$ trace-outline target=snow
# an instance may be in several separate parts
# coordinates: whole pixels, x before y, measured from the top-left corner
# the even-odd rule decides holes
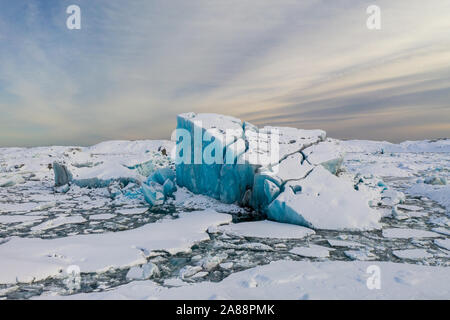
[[[274,220],[302,225],[318,229],[332,229],[337,230],[348,229],[352,230],[380,228],[379,222],[380,214],[376,211],[368,207],[367,200],[361,196],[359,192],[355,190],[352,183],[343,179],[338,178],[325,169],[319,166],[314,169],[305,179],[299,182],[302,191],[299,193],[294,193],[291,188],[287,188],[273,201],[268,210],[268,217]]]
[[[228,234],[246,237],[267,238],[290,239],[301,239],[316,233],[313,230],[300,226],[286,224],[265,220],[263,221],[249,222],[245,222],[234,224],[226,225],[219,228],[219,230],[227,234]]]
[[[90,147],[0,148],[0,298],[25,297],[47,292],[42,298],[54,298],[53,294],[73,294],[64,287],[66,271],[73,266],[80,267],[86,287],[103,291],[66,297],[113,298],[271,298],[445,298],[450,297],[448,286],[449,273],[450,179],[450,139],[393,144],[382,142],[344,141],[327,138],[324,131],[277,127],[260,128],[232,117],[208,114],[185,114],[179,116],[179,127],[192,133],[198,129],[212,139],[191,150],[193,155],[215,145],[222,161],[232,159],[232,163],[176,165],[175,141],[109,141]],[[369,265],[380,266],[382,290],[369,290],[365,284]],[[271,132],[279,132],[279,142],[272,145]],[[270,158],[271,147],[278,151],[279,158]],[[130,283],[115,288],[119,280]],[[225,129],[235,130],[227,137]]]
[[[85,293],[69,296],[41,295],[38,299],[212,299],[235,300],[270,299],[274,300],[285,299],[359,299],[447,299],[450,295],[450,288],[447,283],[450,276],[450,268],[400,264],[389,262],[338,262],[277,261],[266,265],[235,273],[220,282],[216,283],[206,281],[199,283],[185,285],[178,287],[162,287],[151,281],[145,281],[133,282],[108,291],[97,293]],[[375,265],[380,268],[381,288],[370,290],[366,284],[371,274],[367,272],[368,266]]]
[[[174,146],[173,142],[164,140],[142,140],[140,141],[109,141],[88,147],[65,147],[61,146],[49,147],[21,148],[6,148],[0,149],[3,159],[7,162],[10,167],[20,167],[19,172],[21,176],[31,172],[35,178],[40,180],[53,173],[48,166],[54,162],[66,166],[73,176],[74,182],[84,185],[88,185],[89,183],[107,181],[126,178],[130,179],[141,180],[146,176],[139,173],[137,169],[131,167],[150,161],[151,166],[155,169],[159,167],[165,167],[168,163],[170,159],[162,155],[159,150],[166,149],[169,155]],[[2,176],[0,173],[0,181]]]
[[[383,237],[388,238],[406,239],[411,238],[431,238],[440,237],[440,235],[436,233],[424,230],[411,229],[397,228],[392,228],[388,229],[383,229],[382,233]]]
[[[354,140],[342,141],[343,149],[347,152],[359,152],[357,153],[369,152],[371,153],[384,151],[385,153],[389,152],[402,153],[410,152],[419,153],[425,152],[440,153],[438,152],[449,153],[450,151],[450,139],[440,139],[436,140],[410,141],[406,141],[399,144],[395,144],[387,142],[372,141],[362,140]]]
[[[9,241],[0,246],[0,256],[2,260],[0,267],[0,283],[25,282],[43,279],[58,274],[70,265],[78,265],[82,272],[101,272],[113,268],[120,268],[145,263],[147,255],[153,250],[164,250],[173,254],[179,252],[188,251],[193,244],[209,238],[206,232],[209,226],[230,223],[232,216],[215,212],[210,210],[180,214],[178,219],[165,219],[159,223],[148,224],[136,229],[124,231],[99,234],[69,236],[67,237],[48,240],[28,238],[11,237]]]

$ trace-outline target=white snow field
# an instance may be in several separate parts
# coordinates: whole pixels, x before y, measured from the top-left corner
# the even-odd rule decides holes
[[[0,299],[329,299],[450,299],[450,190],[450,139],[410,141],[399,144],[370,141],[341,141],[327,137],[324,131],[274,127],[258,128],[247,122],[228,116],[189,113],[178,116],[178,127],[194,134],[207,134],[210,139],[200,148],[189,147],[192,153],[211,151],[213,145],[225,163],[203,164],[177,163],[176,134],[173,141],[111,141],[88,147],[0,148]],[[379,268],[380,289],[370,289],[367,283],[373,268]],[[267,157],[273,148],[280,152],[276,158]],[[279,132],[278,140],[273,140],[268,133]],[[225,135],[227,129],[234,129],[231,134]]]
[[[448,299],[450,292],[448,281],[450,274],[449,268],[411,265],[405,270],[404,265],[387,262],[378,262],[382,277],[380,289],[368,289],[367,282],[370,276],[367,272],[367,268],[373,264],[365,262],[317,262],[295,261],[277,261],[269,264],[233,274],[219,283],[205,282],[170,288],[162,287],[151,281],[134,282],[119,287],[115,290],[98,293],[86,293],[70,296],[64,296],[42,295],[41,299],[67,298],[72,299],[184,299],[188,297],[192,299],[219,299],[223,300],[238,299]]]

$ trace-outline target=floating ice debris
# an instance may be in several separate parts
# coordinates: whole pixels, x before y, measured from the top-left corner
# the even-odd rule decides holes
[[[405,250],[397,250],[393,251],[393,254],[397,257],[401,259],[405,259],[416,260],[424,259],[432,257],[433,255],[428,252],[424,249],[407,249]]]
[[[400,239],[401,238],[405,239],[412,238],[432,238],[439,237],[440,235],[436,233],[424,230],[411,229],[397,228],[391,228],[389,229],[383,229],[382,233],[383,237],[390,238],[396,238]]]
[[[227,225],[219,227],[219,230],[227,234],[246,237],[285,239],[301,239],[314,234],[314,231],[305,227],[280,223],[266,220],[262,221],[245,222]]]
[[[361,249],[363,250],[348,250],[343,253],[349,258],[353,260],[365,261],[370,260],[374,260],[378,258],[376,255],[369,250],[365,249]]]
[[[433,176],[426,178],[424,181],[425,184],[436,185],[446,185],[447,183],[446,179],[444,177]]]
[[[163,190],[162,186],[161,186],[156,183],[152,181],[149,185],[145,184],[142,185],[142,190],[144,197],[145,201],[151,205],[152,206],[158,205],[162,205],[163,204],[165,199]]]
[[[329,257],[329,252],[335,249],[312,244],[307,247],[296,247],[289,251],[291,253],[305,257],[316,258],[324,258]]]
[[[0,178],[0,187],[12,187],[12,186],[25,183],[25,179],[20,175],[15,174],[13,175],[8,175],[1,177]]]
[[[153,263],[150,262],[140,266],[131,267],[126,276],[127,279],[132,280],[144,280],[149,279],[158,275],[159,273],[159,268]]]
[[[72,175],[65,165],[64,164],[60,164],[56,162],[53,162],[53,168],[55,179],[55,187],[60,187],[66,185],[70,183],[72,179]]]

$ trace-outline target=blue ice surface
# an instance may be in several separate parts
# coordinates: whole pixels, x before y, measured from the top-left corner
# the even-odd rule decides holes
[[[156,205],[160,205],[164,203],[164,193],[162,187],[160,185],[153,181],[151,181],[150,184],[142,184],[142,192],[144,196],[145,201],[151,205],[153,206]]]
[[[166,167],[155,170],[148,178],[146,182],[142,184],[142,192],[147,203],[151,205],[159,205],[163,203],[167,198],[172,196],[177,189],[175,183],[175,178],[176,174],[171,168]]]
[[[166,198],[173,195],[173,194],[177,189],[173,181],[169,179],[168,179],[164,182],[163,187],[163,191],[164,195]]]
[[[294,210],[289,206],[287,206],[285,200],[277,198],[268,206],[267,211],[267,215],[269,219],[280,222],[285,223],[294,224],[304,226],[310,228],[314,227],[307,221],[306,221],[298,210]]]
[[[225,203],[230,203],[241,202],[245,191],[252,188],[255,167],[249,164],[243,163],[237,163],[236,159],[246,150],[242,148],[233,149],[229,146],[235,141],[231,141],[227,144],[213,134],[209,133],[210,137],[210,141],[202,141],[201,149],[197,150],[194,142],[189,143],[191,149],[185,150],[179,146],[185,137],[178,135],[177,140],[176,182],[179,186],[184,187],[197,194],[203,194],[219,200]],[[220,152],[222,158],[212,163],[195,163],[195,153],[202,155],[206,152],[210,151],[213,158],[217,148]],[[185,117],[177,116],[177,129],[183,129],[189,132],[194,136],[194,123]],[[188,156],[185,161],[179,160],[186,156],[183,152],[187,152]],[[207,132],[204,128],[200,128],[202,136]]]

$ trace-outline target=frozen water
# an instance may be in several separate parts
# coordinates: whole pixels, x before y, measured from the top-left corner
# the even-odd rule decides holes
[[[90,147],[0,148],[0,181],[7,181],[0,191],[0,298],[61,298],[112,298],[265,298],[323,298],[339,296],[343,298],[448,298],[449,258],[449,185],[424,183],[428,177],[439,177],[449,181],[450,153],[446,152],[449,140],[413,142],[398,145],[374,142],[342,141],[326,138],[324,131],[278,128],[280,132],[280,161],[264,167],[223,165],[218,172],[220,179],[217,198],[193,193],[185,187],[177,187],[170,196],[171,182],[177,185],[173,159],[167,155],[175,143],[168,141],[112,141]],[[267,207],[288,191],[293,199],[303,196],[306,202],[294,210],[317,224],[334,223],[330,228],[310,228],[266,220]],[[345,212],[340,216],[315,215],[312,206],[322,197],[330,200],[329,207],[337,206],[335,212],[352,207],[344,202],[353,203],[351,188],[361,203],[367,202],[365,214],[376,212],[378,229],[360,228],[365,215]],[[235,136],[224,151],[230,150],[230,157],[246,159],[262,150],[249,146],[242,151],[239,141],[268,143],[265,139],[254,134],[271,128],[259,129],[247,123],[240,124],[244,137]],[[365,285],[367,267],[374,264],[381,268],[383,290],[368,290]],[[164,196],[163,204],[149,206],[145,201],[141,186],[156,183]],[[71,183],[55,189],[53,162],[66,166],[73,176]],[[67,287],[67,268],[73,265],[80,266],[79,288]],[[353,216],[363,219],[354,222],[357,228],[336,228],[339,218],[350,221]],[[219,129],[226,117],[210,123]],[[241,196],[233,205],[221,201]],[[318,172],[324,179],[306,180]],[[329,180],[329,186],[320,186]],[[371,260],[366,263],[353,260]]]

